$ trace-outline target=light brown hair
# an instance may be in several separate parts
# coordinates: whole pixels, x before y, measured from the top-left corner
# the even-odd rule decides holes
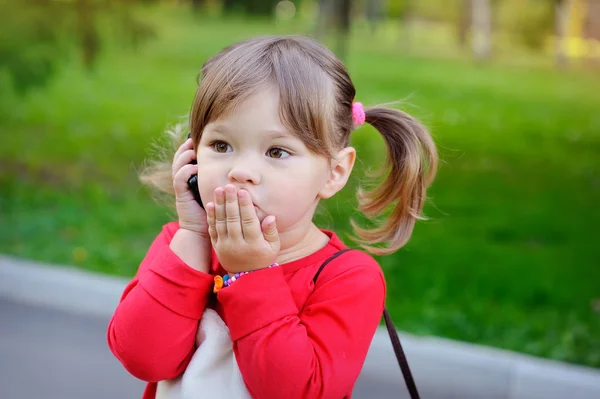
[[[201,78],[189,117],[189,129],[196,149],[206,125],[235,110],[236,106],[267,85],[274,85],[280,93],[280,116],[283,124],[315,153],[330,158],[339,150],[349,145],[351,133],[353,129],[352,106],[355,95],[355,88],[343,63],[326,47],[309,38],[300,36],[265,36],[251,39],[227,47],[204,64],[201,71]],[[352,221],[352,225],[357,236],[356,241],[366,250],[377,255],[389,254],[403,246],[411,236],[416,220],[420,219],[426,195],[426,189],[434,178],[437,167],[437,154],[434,142],[427,130],[414,118],[402,111],[384,107],[365,107],[366,121],[382,134],[388,150],[387,164],[377,176],[385,178],[379,186],[369,191],[359,188],[357,195],[359,203],[358,209],[370,219],[377,220],[384,214],[388,217],[371,229],[362,228]],[[146,166],[140,176],[141,180],[166,192],[172,192],[171,160],[163,159]],[[180,125],[168,132],[175,146],[179,146],[187,134],[186,126]]]

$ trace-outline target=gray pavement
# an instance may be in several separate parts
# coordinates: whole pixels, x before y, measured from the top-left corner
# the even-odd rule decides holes
[[[28,305],[0,298],[0,399],[73,399],[140,398],[145,384],[129,375],[112,355],[107,347],[105,334],[108,318],[81,315],[39,306]],[[371,376],[362,376],[356,387],[354,397],[359,398],[408,398],[404,391],[403,382],[399,379],[383,381]],[[442,395],[431,397],[443,399]]]
[[[107,323],[105,318],[84,316],[42,307],[21,304],[6,300],[0,300],[0,399],[61,399],[140,398],[144,384],[129,375],[112,355],[106,344],[105,334]]]
[[[0,399],[53,399],[140,398],[144,383],[128,375],[108,349],[105,337],[106,327],[127,281],[64,267],[57,267],[0,255]],[[600,370],[566,364],[482,346],[433,337],[419,337],[399,333],[422,398],[431,399],[600,399]],[[354,398],[409,398],[386,331],[381,328],[375,336],[354,393]]]

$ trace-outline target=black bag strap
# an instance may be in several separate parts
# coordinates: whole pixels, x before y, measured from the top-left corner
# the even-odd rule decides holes
[[[411,399],[419,399],[420,397],[406,357],[401,344],[399,337],[387,308],[384,308],[383,315],[389,336],[400,368],[405,380],[406,385],[410,395]],[[335,253],[322,264],[313,278],[313,283],[316,284],[317,279],[326,265],[344,253],[353,250],[350,248],[346,248]]]

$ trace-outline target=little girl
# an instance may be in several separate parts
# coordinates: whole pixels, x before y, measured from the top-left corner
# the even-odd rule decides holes
[[[370,254],[357,250],[340,253],[346,246],[334,232],[320,229],[312,221],[319,200],[330,198],[344,187],[355,164],[356,152],[349,144],[351,131],[367,121],[382,134],[388,149],[389,173],[381,185],[370,191],[358,190],[359,209],[371,219],[385,212],[390,217],[371,230],[353,226],[363,249],[375,255],[391,254],[407,242],[422,211],[426,189],[436,172],[437,156],[431,136],[415,119],[400,111],[379,107],[366,108],[354,101],[355,89],[344,65],[325,47],[305,37],[259,37],[228,47],[205,63],[189,119],[191,138],[181,144],[186,132],[170,132],[180,141],[171,163],[152,165],[142,179],[175,195],[178,222],[166,224],[153,242],[134,279],[127,286],[108,328],[109,348],[132,375],[149,382],[143,399],[250,398],[268,399],[319,398],[350,398],[385,306],[385,282],[380,268]],[[198,201],[187,181],[196,173],[198,177]]]

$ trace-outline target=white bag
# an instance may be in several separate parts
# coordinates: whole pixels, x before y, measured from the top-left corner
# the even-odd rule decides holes
[[[250,399],[251,397],[247,390],[233,352],[232,343],[228,328],[215,310],[206,308],[201,319],[196,337],[197,349],[183,374],[179,378],[158,382],[156,399],[200,399],[213,398],[236,399]]]

